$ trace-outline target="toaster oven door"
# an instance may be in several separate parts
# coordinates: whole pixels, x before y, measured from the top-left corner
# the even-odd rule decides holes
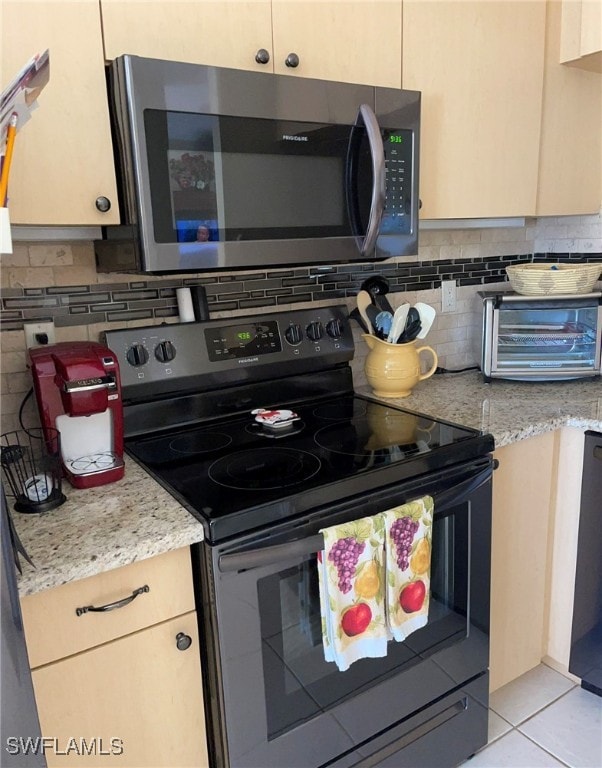
[[[601,311],[599,297],[554,299],[547,297],[543,300],[523,297],[514,297],[510,300],[503,300],[490,309],[490,322],[485,324],[485,333],[489,336],[490,358],[490,371],[484,370],[485,376],[526,380],[567,379],[599,375],[600,371],[601,339]]]

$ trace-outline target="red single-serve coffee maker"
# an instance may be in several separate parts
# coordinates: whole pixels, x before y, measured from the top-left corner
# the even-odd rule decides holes
[[[120,374],[117,359],[110,349],[97,342],[80,341],[76,342],[63,342],[29,349],[29,360],[36,399],[43,429],[54,428],[60,432],[61,457],[64,475],[73,487],[90,488],[113,482],[124,476],[123,447],[123,419]]]

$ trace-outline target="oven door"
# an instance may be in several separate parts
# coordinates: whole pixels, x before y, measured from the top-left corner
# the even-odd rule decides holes
[[[487,671],[488,663],[490,535],[491,513],[491,461],[490,457],[440,473],[429,481],[411,482],[317,512],[308,517],[232,543],[212,548],[202,544],[204,621],[209,656],[206,671],[209,681],[214,759],[216,765],[265,768],[322,766],[347,754],[354,763],[370,752],[368,744],[388,730],[399,732],[399,722]],[[320,528],[376,513],[427,493],[435,497],[431,575],[431,600],[428,624],[402,643],[390,642],[386,658],[360,660],[343,673],[323,658],[315,550],[321,548]]]

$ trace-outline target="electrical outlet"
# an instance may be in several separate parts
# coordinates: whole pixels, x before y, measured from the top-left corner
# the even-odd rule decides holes
[[[456,298],[456,280],[442,280],[441,286],[442,294],[442,313],[447,313],[454,312],[456,309],[457,296]]]
[[[24,326],[26,341],[26,348],[55,343],[55,328],[53,320],[46,322],[37,322],[25,323]]]

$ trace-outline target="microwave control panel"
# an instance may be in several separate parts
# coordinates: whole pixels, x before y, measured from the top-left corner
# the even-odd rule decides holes
[[[380,229],[380,234],[411,234],[412,210],[412,205],[418,203],[412,200],[413,148],[414,135],[412,131],[403,129],[393,130],[383,129],[383,143],[385,159],[386,190],[385,207]]]

